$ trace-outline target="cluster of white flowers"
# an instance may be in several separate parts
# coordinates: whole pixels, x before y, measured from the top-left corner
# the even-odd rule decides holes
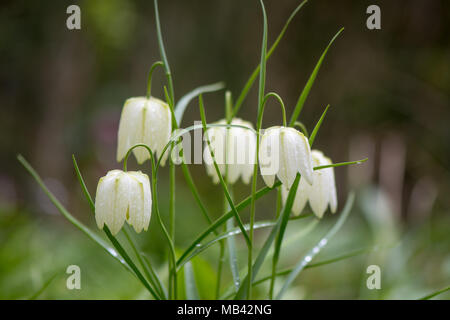
[[[119,232],[125,221],[132,225],[137,233],[147,230],[150,220],[152,205],[152,195],[148,176],[140,172],[126,172],[119,170],[112,170],[99,180],[95,202],[95,215],[97,224],[100,229],[106,224],[114,236]],[[118,134],[117,162],[121,161],[132,147],[138,144],[145,144],[160,157],[164,147],[169,141],[172,131],[171,112],[167,103],[155,98],[135,97],[127,100],[123,108],[120,120]],[[140,165],[151,157],[148,150],[142,147],[132,149],[137,161]],[[163,165],[167,157],[166,152],[161,161]]]
[[[260,139],[258,159],[261,174],[267,186],[273,187],[276,177],[282,182],[282,197],[285,202],[288,192],[298,173],[301,175],[292,210],[294,214],[300,214],[308,200],[314,213],[321,219],[328,206],[334,214],[337,206],[337,199],[333,167],[316,170],[313,167],[331,165],[332,161],[317,150],[311,150],[308,138],[302,133],[292,127],[276,126],[265,130]],[[97,226],[102,229],[105,223],[110,229],[113,235],[119,232],[126,220],[138,232],[147,229],[150,221],[151,209],[151,190],[148,176],[140,172],[124,172],[120,170],[111,170],[99,181],[95,203]],[[257,137],[251,123],[234,117],[229,127],[221,126],[210,127],[204,134],[211,144],[206,144],[203,155],[207,172],[212,178],[214,183],[218,183],[219,179],[213,163],[213,154],[221,175],[226,175],[228,183],[234,184],[240,177],[247,185],[253,175],[253,167],[256,159]],[[118,131],[117,161],[123,160],[130,148],[138,144],[145,144],[160,157],[164,148],[169,142],[172,130],[170,107],[160,99],[139,97],[127,100],[123,108]],[[139,164],[150,158],[147,149],[139,147],[132,150]],[[227,124],[226,120],[219,120],[216,124]],[[167,157],[167,151],[161,160],[162,165]]]

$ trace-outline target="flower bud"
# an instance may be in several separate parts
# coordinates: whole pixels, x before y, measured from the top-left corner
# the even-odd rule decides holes
[[[310,185],[313,181],[313,168],[310,148],[308,140],[302,133],[293,128],[287,127],[278,127],[266,129],[261,139],[259,154],[259,163],[262,177],[268,186],[272,187],[275,181],[276,175],[286,188],[290,188],[295,179],[298,172],[302,175],[302,180],[306,180]]]
[[[105,223],[113,235],[116,235],[122,227],[125,221],[132,225],[137,233],[147,229],[150,221],[152,200],[149,179],[147,175],[140,172],[133,171],[125,172],[118,170],[113,170],[108,172],[106,176],[100,178],[97,188],[95,203],[95,217],[97,225],[102,230]]]
[[[164,102],[158,99],[151,97],[148,99],[144,97],[135,97],[127,100],[123,108],[120,120],[118,134],[117,162],[119,162],[123,159],[130,148],[135,145],[140,143],[148,145],[153,152],[156,152],[157,156],[160,157],[163,149],[169,141],[172,129],[171,120],[171,114],[169,106]],[[150,158],[148,151],[144,148],[134,148],[133,152],[139,165]],[[168,152],[166,152],[160,164],[164,165]]]
[[[296,194],[292,208],[292,212],[297,215],[303,210],[308,200],[313,211],[317,217],[321,218],[329,205],[332,213],[335,213],[337,209],[337,199],[334,172],[334,170],[331,166],[330,168],[315,170],[313,174],[313,184],[309,185],[302,177],[301,179]],[[323,155],[322,151],[314,150],[311,152],[314,166],[323,166],[332,164],[331,160]],[[283,186],[282,191],[283,202],[287,201],[288,189]]]
[[[243,183],[248,184],[253,174],[253,164],[255,163],[256,147],[256,136],[253,130],[249,130],[237,127],[211,127],[205,133],[205,138],[209,139],[212,153],[213,152],[221,174],[224,176],[226,172],[226,164],[227,166],[227,180],[230,184],[234,184],[241,176]],[[219,178],[215,169],[208,144],[206,144],[204,151],[204,159],[207,172],[212,178],[214,183],[219,183]],[[234,118],[231,123],[233,125],[238,125],[253,129],[253,125],[250,122],[244,121],[238,118]],[[220,120],[215,124],[226,124],[226,120]]]

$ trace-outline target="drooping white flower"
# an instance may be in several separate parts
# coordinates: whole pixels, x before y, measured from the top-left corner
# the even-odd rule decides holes
[[[248,184],[253,174],[253,164],[255,163],[256,147],[256,135],[254,131],[236,127],[210,127],[205,133],[205,140],[209,139],[212,152],[213,152],[221,174],[224,176],[226,172],[226,164],[227,166],[227,179],[229,183],[234,184],[240,176],[244,184]],[[204,150],[204,159],[206,168],[208,175],[212,177],[214,183],[219,183],[219,178],[216,172],[208,145],[206,144]],[[231,123],[233,125],[238,125],[253,129],[253,125],[250,122],[244,121],[238,118],[234,118]],[[215,124],[226,124],[226,120],[220,120]]]
[[[156,153],[159,158],[164,147],[169,141],[172,130],[170,107],[164,102],[158,99],[151,97],[148,99],[144,97],[135,97],[127,100],[123,108],[120,120],[118,135],[117,162],[119,162],[123,159],[130,148],[135,145],[142,143],[148,145],[152,151]],[[150,156],[145,148],[139,147],[132,150],[139,164],[150,158]],[[160,164],[164,164],[168,154],[166,151]]]
[[[261,139],[259,153],[259,163],[262,177],[268,186],[272,187],[275,181],[275,176],[277,176],[284,186],[289,189],[292,184],[298,172],[301,174],[303,180],[311,184],[313,181],[313,169],[310,146],[307,138],[300,132],[293,128],[280,126],[277,126],[266,129]]]
[[[95,206],[95,215],[97,226],[102,230],[105,223],[113,235],[117,234],[122,227],[125,221],[132,225],[137,233],[141,232],[143,228],[146,231],[150,222],[152,201],[150,185],[148,176],[139,171],[130,171],[126,172],[119,170],[112,170],[99,180],[96,193]]]
[[[334,169],[332,167],[323,169],[315,170],[313,174],[313,184],[309,185],[302,177],[301,179],[296,194],[292,208],[292,212],[297,215],[303,210],[308,200],[313,211],[317,217],[321,218],[329,205],[331,213],[335,213],[337,209],[337,198],[334,173]],[[312,153],[314,167],[333,164],[330,158],[325,157],[321,151],[313,150]],[[287,201],[288,189],[283,186],[282,191],[283,202]]]

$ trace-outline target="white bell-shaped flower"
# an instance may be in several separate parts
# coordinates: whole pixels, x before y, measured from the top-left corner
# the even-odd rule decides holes
[[[271,188],[275,181],[276,175],[286,188],[290,188],[298,172],[302,175],[302,180],[312,184],[313,180],[313,169],[310,146],[307,138],[300,132],[293,128],[278,126],[266,129],[261,139],[259,153],[259,164],[262,176],[266,184]]]
[[[105,223],[113,235],[117,234],[122,227],[125,221],[132,225],[137,233],[141,232],[143,228],[146,231],[150,222],[152,202],[150,185],[148,176],[139,171],[130,171],[126,172],[119,170],[113,170],[108,172],[106,176],[100,178],[97,188],[95,203],[95,217],[97,225],[102,230]]]
[[[206,130],[205,135],[205,140],[209,139],[212,153],[213,152],[221,174],[224,176],[226,172],[226,165],[228,166],[227,179],[229,183],[234,184],[240,176],[244,184],[248,184],[253,174],[253,166],[255,162],[256,148],[256,135],[253,130],[253,126],[250,122],[244,121],[238,118],[234,118],[230,125],[238,125],[252,129],[252,130],[236,127],[212,127]],[[208,145],[205,143],[204,154],[204,159],[206,168],[208,175],[212,177],[214,183],[218,183],[219,180]],[[226,124],[226,120],[220,120],[215,124]]]
[[[148,99],[144,97],[136,97],[126,100],[121,116],[118,133],[118,138],[117,161],[119,162],[123,159],[130,148],[135,145],[140,143],[148,145],[153,152],[155,152],[159,158],[163,149],[169,141],[172,132],[171,115],[169,106],[164,102],[158,99],[151,97]],[[150,158],[150,156],[145,148],[139,147],[132,150],[139,164]],[[166,151],[160,164],[164,165],[168,153]]]
[[[329,205],[331,213],[335,213],[337,209],[337,198],[334,173],[333,167],[316,170],[314,171],[313,178],[313,184],[309,185],[302,177],[301,179],[296,194],[292,208],[292,212],[297,215],[303,210],[308,200],[313,211],[317,217],[321,218]],[[329,165],[333,163],[329,158],[325,157],[321,151],[313,150],[312,153],[314,167],[319,166]],[[283,202],[287,201],[288,189],[282,186],[282,192]]]

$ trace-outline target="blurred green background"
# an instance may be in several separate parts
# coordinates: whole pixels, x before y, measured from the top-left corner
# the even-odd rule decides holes
[[[357,190],[356,205],[345,225],[313,262],[320,262],[358,249],[379,246],[380,250],[301,272],[287,299],[416,299],[450,284],[450,203],[448,195],[450,191],[450,104],[450,1],[329,1],[311,0],[294,19],[280,45],[268,62],[266,90],[278,92],[283,97],[290,117],[297,98],[327,43],[342,26],[346,28],[328,53],[301,116],[310,131],[328,103],[332,105],[315,144],[336,162],[370,157],[364,165],[335,169],[341,209],[349,190]],[[152,1],[101,0],[67,1],[10,1],[0,4],[0,101],[2,113],[0,120],[0,299],[26,299],[32,297],[50,278],[56,277],[38,297],[45,299],[135,299],[150,298],[138,281],[60,215],[14,157],[20,152],[33,165],[60,200],[77,218],[97,231],[93,217],[79,187],[71,161],[71,154],[75,154],[90,191],[94,193],[98,179],[111,169],[121,167],[115,161],[118,121],[124,101],[129,97],[145,94],[147,73],[151,64],[159,59]],[[160,14],[165,44],[173,74],[176,98],[200,85],[224,80],[236,98],[259,59],[262,30],[262,18],[258,1],[191,0],[187,1],[160,1]],[[181,251],[207,226],[177,167],[177,246]],[[327,214],[315,231],[300,239],[296,236],[307,223],[303,219],[290,223],[279,267],[293,266],[337,219]],[[196,279],[202,298],[213,298],[218,250],[216,245],[195,260]],[[153,216],[149,231],[135,236],[164,277],[167,247]],[[216,218],[223,211],[223,196],[220,187],[213,185],[202,165],[190,165],[191,171],[204,201]],[[299,1],[266,1],[270,45]],[[206,116],[210,122],[223,118],[223,92],[205,95]],[[271,219],[275,209],[275,191],[257,202],[257,220]],[[81,290],[67,290],[65,268],[74,264],[81,267]],[[381,30],[368,30],[366,8],[370,3],[381,6]],[[257,106],[256,85],[238,116],[255,123]],[[381,290],[368,290],[366,267],[379,264],[382,273]],[[81,30],[68,30],[66,9],[72,3],[81,7]],[[168,173],[165,167],[159,177],[159,193],[162,215],[167,218]],[[278,108],[272,101],[264,118],[264,127],[282,123]],[[153,95],[163,98],[164,75],[158,70],[153,79]],[[182,128],[200,119],[195,101],[186,113]],[[250,188],[239,182],[234,191],[238,201],[250,194]],[[244,269],[246,249],[242,238],[238,238],[239,266]],[[254,297],[266,298],[267,286],[260,285]],[[223,281],[225,289],[232,278],[227,268]],[[261,244],[267,231],[257,231],[256,238]],[[242,219],[248,222],[248,210],[243,210]],[[448,291],[437,298],[450,299]],[[269,264],[259,275],[268,275]],[[137,168],[133,157],[129,167]]]

